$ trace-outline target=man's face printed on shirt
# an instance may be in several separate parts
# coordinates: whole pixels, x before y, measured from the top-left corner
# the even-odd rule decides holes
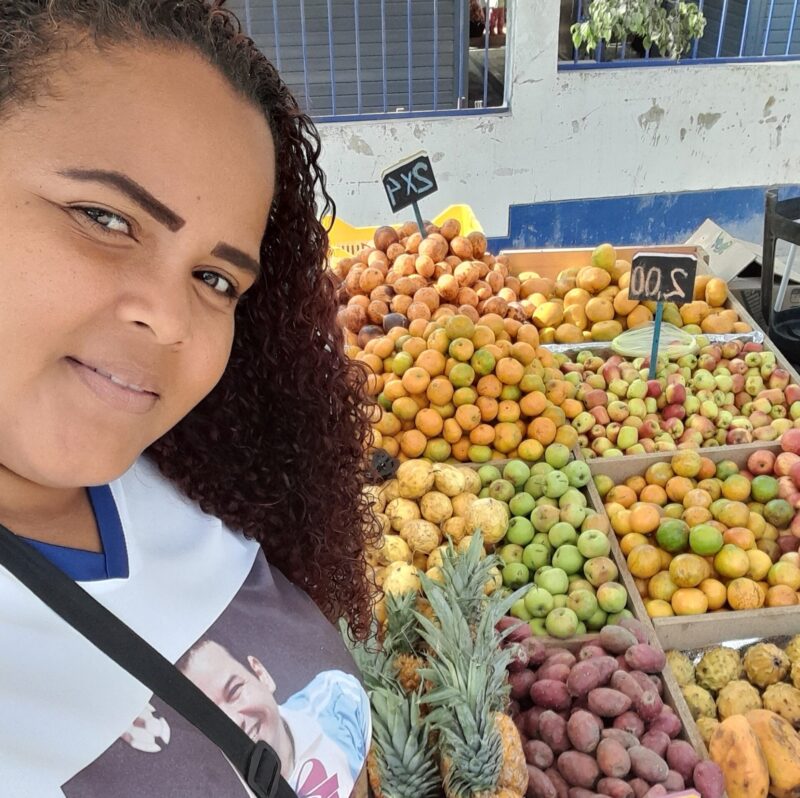
[[[181,665],[181,670],[194,683],[255,741],[264,741],[280,754],[291,751],[291,744],[274,695],[276,685],[270,674],[256,657],[248,657],[248,668],[239,662],[221,645],[212,641],[204,641],[193,649]]]

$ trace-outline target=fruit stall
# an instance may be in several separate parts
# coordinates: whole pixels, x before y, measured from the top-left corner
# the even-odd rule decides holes
[[[373,638],[351,646],[373,704],[373,745],[367,769],[375,797],[657,798],[661,796],[800,798],[800,376],[709,268],[704,252],[693,246],[491,252],[478,222],[464,205],[420,229],[415,222],[373,229],[340,227],[330,262],[348,356],[363,364],[374,403],[372,450],[384,464],[367,494],[383,537],[366,555],[370,581],[375,585]],[[669,264],[692,262],[691,277],[658,294],[636,270],[643,262],[667,276]]]

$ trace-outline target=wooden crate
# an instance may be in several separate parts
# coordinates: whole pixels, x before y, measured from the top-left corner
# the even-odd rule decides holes
[[[694,616],[679,616],[651,619],[659,640],[665,650],[701,647],[727,640],[748,638],[765,634],[800,634],[800,605],[790,607],[780,607],[706,613]],[[643,474],[650,465],[660,462],[669,462],[674,452],[606,459],[600,458],[588,462],[593,475],[605,474],[619,484],[631,476]],[[730,459],[742,468],[752,452],[761,449],[779,453],[781,444],[774,442],[760,444],[748,444],[718,447],[702,450],[702,454],[716,463]],[[641,619],[648,617],[615,534],[611,532],[612,553],[620,572],[622,582],[630,594],[635,615]],[[590,497],[597,507],[604,507],[594,484],[590,482]]]

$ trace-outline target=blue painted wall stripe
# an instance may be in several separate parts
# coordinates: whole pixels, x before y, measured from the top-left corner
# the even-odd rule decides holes
[[[592,199],[582,199],[511,206],[509,210],[508,236],[489,239],[492,252],[510,248],[592,247],[604,241],[610,241],[616,245],[681,244],[709,217],[732,235],[759,243],[763,233],[763,217],[765,186],[752,187],[693,192],[656,194]],[[781,197],[800,195],[800,184],[781,186]]]

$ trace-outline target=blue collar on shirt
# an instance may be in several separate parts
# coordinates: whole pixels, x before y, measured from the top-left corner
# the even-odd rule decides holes
[[[104,485],[87,489],[101,538],[102,552],[93,552],[22,538],[73,579],[77,581],[96,581],[115,578],[127,578],[129,574],[129,567],[123,527],[109,485]]]

